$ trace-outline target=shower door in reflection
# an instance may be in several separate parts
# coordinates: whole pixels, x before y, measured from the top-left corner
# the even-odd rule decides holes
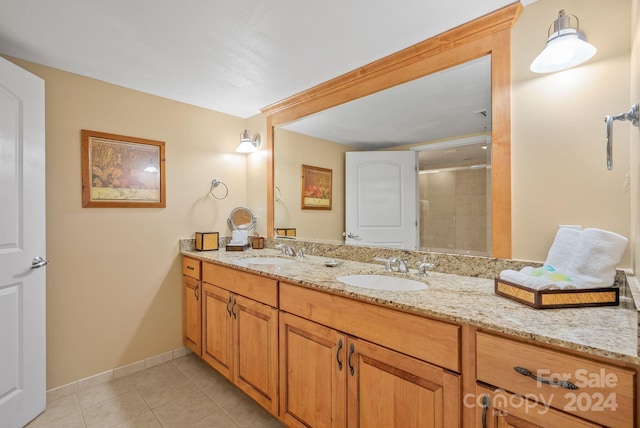
[[[481,142],[468,144],[465,140],[462,145],[449,145],[433,150],[420,151],[419,196],[420,226],[420,248],[438,252],[479,255],[491,255],[491,188],[490,145],[483,137]]]

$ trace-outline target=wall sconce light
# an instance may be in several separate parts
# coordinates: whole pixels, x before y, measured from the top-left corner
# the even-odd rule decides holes
[[[243,153],[250,153],[258,151],[260,147],[260,137],[257,133],[252,137],[248,130],[245,129],[240,135],[240,145],[237,147],[236,152]]]
[[[550,26],[548,32],[548,38],[545,49],[535,58],[530,67],[531,71],[538,73],[546,73],[560,71],[581,64],[594,56],[597,50],[594,46],[586,42],[584,35],[579,30],[579,19],[574,15],[566,15],[564,10],[560,10],[557,19]],[[572,26],[572,17],[575,25],[576,27]]]

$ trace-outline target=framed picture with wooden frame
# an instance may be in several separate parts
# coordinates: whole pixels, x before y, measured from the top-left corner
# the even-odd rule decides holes
[[[165,142],[87,130],[81,130],[82,172],[82,206],[90,208],[166,208],[165,153]]]
[[[301,209],[320,210],[332,210],[332,169],[323,168],[306,165],[302,165],[301,186],[302,191],[301,198]]]

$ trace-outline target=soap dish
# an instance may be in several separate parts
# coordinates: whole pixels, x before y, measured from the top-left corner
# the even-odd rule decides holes
[[[341,261],[336,261],[335,259],[331,259],[324,262],[324,266],[329,267],[336,267],[341,265],[344,263]]]

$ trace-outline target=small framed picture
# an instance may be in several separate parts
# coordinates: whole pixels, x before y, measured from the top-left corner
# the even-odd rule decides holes
[[[165,142],[85,130],[81,130],[82,156],[82,207],[121,208],[125,207],[146,208],[166,208],[165,169]]]
[[[302,186],[301,203],[301,209],[320,210],[332,210],[332,170],[328,169],[306,165],[302,165],[301,188]]]

